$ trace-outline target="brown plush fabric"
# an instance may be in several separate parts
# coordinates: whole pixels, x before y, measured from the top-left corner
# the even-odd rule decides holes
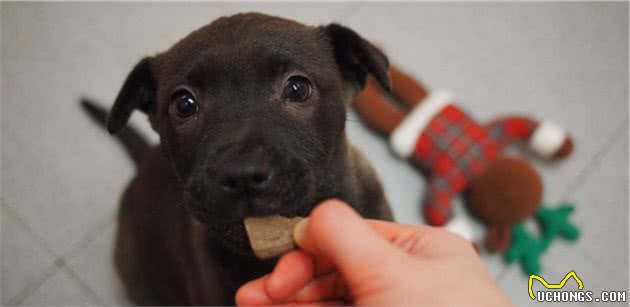
[[[403,111],[400,110],[385,97],[380,87],[373,78],[369,77],[367,80],[367,84],[363,91],[354,98],[354,106],[357,112],[363,119],[366,123],[379,132],[387,135],[395,128],[396,128],[406,115]]]
[[[573,151],[574,145],[572,139],[569,137],[567,137],[564,142],[560,149],[554,154],[552,158],[553,160],[557,160],[565,158],[569,156]]]
[[[494,252],[501,251],[507,249],[507,248],[511,242],[511,228],[508,226],[496,225],[488,228],[485,239],[485,245],[489,252]]]
[[[520,222],[534,213],[540,205],[542,198],[542,181],[537,172],[526,162],[517,158],[503,157],[491,163],[482,174],[474,178],[469,185],[468,200],[468,205],[472,213],[488,225],[499,225],[508,226]]]
[[[426,89],[421,85],[421,83],[394,67],[390,67],[390,77],[392,85],[392,94],[401,102],[405,104],[410,107],[414,106],[420,102],[426,97],[427,93]]]

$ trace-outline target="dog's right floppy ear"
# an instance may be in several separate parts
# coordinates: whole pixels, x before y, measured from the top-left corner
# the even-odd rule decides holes
[[[145,57],[138,63],[134,67],[127,77],[108,115],[107,122],[107,128],[110,133],[115,133],[125,125],[134,109],[138,109],[148,114],[155,110],[155,98],[156,87],[151,65],[152,57]]]
[[[324,27],[324,29],[331,42],[336,60],[338,65],[341,70],[342,76],[346,82],[350,82],[358,91],[364,88],[366,82],[367,74],[372,75],[379,84],[388,91],[390,88],[390,83],[388,75],[389,62],[386,56],[376,47],[364,39],[351,29],[337,24],[331,24]]]

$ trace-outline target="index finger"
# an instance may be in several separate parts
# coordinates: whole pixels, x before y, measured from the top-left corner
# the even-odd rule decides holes
[[[412,235],[420,237],[425,237],[427,233],[435,233],[438,229],[427,225],[412,225],[400,224],[392,222],[372,219],[364,219],[365,223],[382,238],[391,243],[396,241],[401,236],[407,236]],[[313,252],[316,250],[315,241],[313,234],[308,233],[308,224],[311,218],[306,218],[298,223],[294,229],[294,239],[299,247],[309,252]]]

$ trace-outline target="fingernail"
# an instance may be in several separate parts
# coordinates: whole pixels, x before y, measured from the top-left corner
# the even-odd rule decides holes
[[[302,246],[305,238],[308,224],[309,218],[305,218],[297,223],[294,228],[293,231],[293,238],[294,240],[298,246]]]

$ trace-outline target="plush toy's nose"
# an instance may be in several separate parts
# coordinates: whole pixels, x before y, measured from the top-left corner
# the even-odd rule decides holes
[[[487,224],[492,225],[513,225],[534,214],[541,204],[543,187],[541,178],[536,170],[525,161],[520,159],[507,157],[501,157],[494,161],[478,176],[471,180],[467,199],[471,212]]]

